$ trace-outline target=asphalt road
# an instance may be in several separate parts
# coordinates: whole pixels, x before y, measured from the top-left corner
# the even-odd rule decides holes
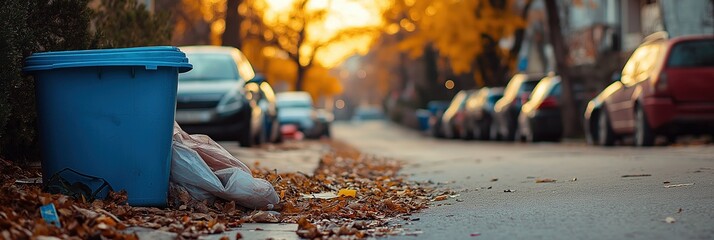
[[[441,182],[440,191],[453,190],[454,196],[444,201],[432,202],[430,208],[411,217],[419,221],[396,221],[408,231],[416,231],[419,236],[398,236],[389,238],[422,239],[688,239],[714,239],[714,145],[663,147],[641,149],[630,147],[607,148],[588,146],[583,143],[559,143],[525,144],[452,140],[437,140],[385,122],[366,122],[360,124],[336,123],[332,130],[334,138],[347,142],[365,152],[404,160],[405,166],[401,173],[411,175],[411,180]],[[536,179],[556,179],[556,183],[536,183]],[[671,216],[675,221],[669,224],[664,220]],[[651,176],[627,177],[622,176],[643,174]],[[664,187],[672,184],[686,184],[678,187]]]

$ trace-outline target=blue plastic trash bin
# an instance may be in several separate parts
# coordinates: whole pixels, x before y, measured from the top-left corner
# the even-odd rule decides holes
[[[104,179],[116,191],[127,190],[129,204],[139,206],[166,206],[170,170],[172,137],[178,74],[193,69],[184,53],[174,46],[148,47],[35,53],[26,59],[25,72],[32,74],[35,78],[43,179],[46,184],[54,176],[66,169],[79,173]],[[93,190],[98,187],[95,182],[87,181],[83,183]],[[69,183],[76,181],[82,182],[83,177],[74,179],[65,179]]]

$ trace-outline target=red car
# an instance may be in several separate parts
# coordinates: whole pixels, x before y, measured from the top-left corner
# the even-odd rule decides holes
[[[586,124],[585,128],[590,141],[602,145],[613,145],[618,138],[632,136],[636,146],[653,146],[656,136],[663,135],[673,142],[679,134],[714,134],[714,35],[700,36],[690,36],[668,39],[664,33],[657,33],[647,37],[644,42],[634,52],[623,68],[621,76],[588,104],[585,114]]]

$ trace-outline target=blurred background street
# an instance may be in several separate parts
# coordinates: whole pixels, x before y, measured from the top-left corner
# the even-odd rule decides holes
[[[187,238],[214,234],[245,222],[291,224],[278,237],[326,238],[346,236],[439,239],[710,239],[714,238],[714,21],[714,0],[179,0],[9,0],[0,5],[0,103],[0,163],[4,164],[4,195],[0,226],[11,226],[0,238],[31,238],[39,235],[88,238],[112,238],[126,226],[115,223],[135,219],[128,226],[165,230]],[[100,215],[91,213],[81,220],[93,223],[91,232],[48,226],[35,209],[50,202],[35,179],[48,180],[64,168],[120,183],[114,190],[129,189],[128,195],[115,196],[111,214],[131,216],[116,218],[110,232],[96,220]],[[245,185],[236,178],[218,180],[221,170],[207,163],[215,156],[227,158],[233,172],[254,174],[248,179],[261,182],[273,202],[256,207],[245,199],[215,193],[185,194],[167,200],[169,182],[193,190],[192,175],[200,167],[216,188]],[[186,156],[175,153],[182,141],[195,137],[201,146],[210,145],[214,155],[185,148]],[[144,207],[133,203],[143,193],[154,195],[151,215],[165,215],[165,220],[147,219]],[[55,203],[66,221],[77,222],[77,205]],[[51,196],[58,202],[66,194],[83,195],[63,184]],[[124,209],[122,197],[139,209]],[[86,199],[77,197],[78,206],[88,209]],[[16,198],[31,191],[32,200]]]
[[[476,233],[485,239],[708,239],[714,234],[711,203],[714,198],[714,147],[703,145],[675,146],[652,149],[590,147],[581,142],[522,144],[483,142],[468,142],[460,140],[436,140],[386,122],[376,121],[361,124],[343,123],[334,125],[335,138],[353,145],[365,152],[396,158],[406,163],[401,173],[409,175],[411,180],[443,183],[439,189],[453,191],[449,200],[432,202],[431,207],[399,223],[408,229],[424,231],[419,236],[424,239],[465,239]],[[673,217],[677,224],[666,224],[666,217]],[[545,179],[557,180],[552,183],[535,183]],[[679,187],[665,187],[677,184],[686,184]]]

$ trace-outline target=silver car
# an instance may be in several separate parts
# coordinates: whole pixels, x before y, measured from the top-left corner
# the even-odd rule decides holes
[[[276,94],[278,110],[278,120],[281,126],[288,125],[292,125],[296,126],[298,130],[304,133],[306,137],[313,138],[330,135],[330,122],[332,122],[334,118],[332,114],[324,110],[316,110],[313,106],[312,98],[309,93],[301,91],[294,92],[283,92]]]

